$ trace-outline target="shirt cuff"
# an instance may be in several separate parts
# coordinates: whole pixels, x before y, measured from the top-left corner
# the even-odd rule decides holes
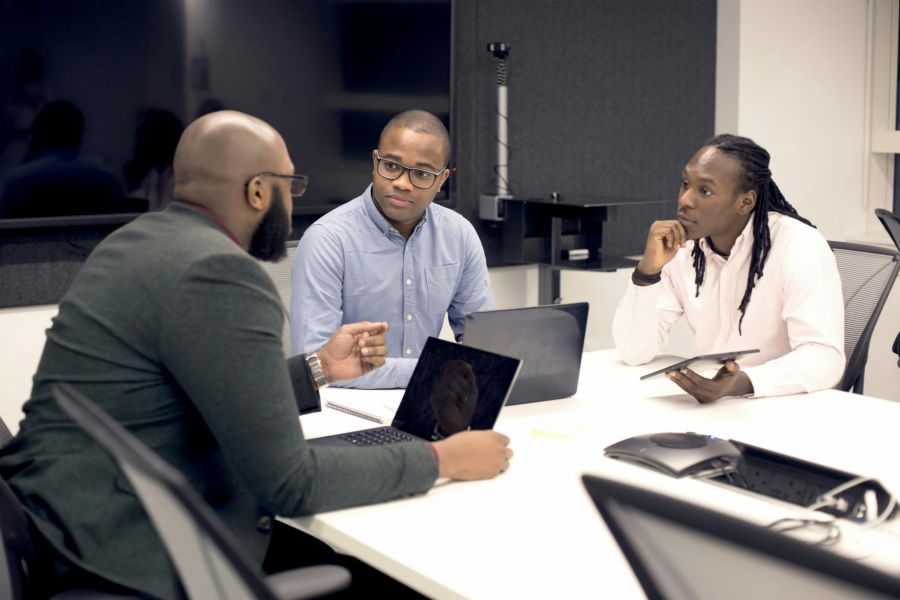
[[[639,286],[628,280],[634,295],[634,305],[640,307],[649,307],[656,308],[658,299],[662,289],[662,284],[656,284],[645,286]]]

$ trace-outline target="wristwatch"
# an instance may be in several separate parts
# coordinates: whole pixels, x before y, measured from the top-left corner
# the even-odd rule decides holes
[[[317,391],[330,385],[326,378],[323,368],[316,352],[305,354],[305,360],[312,380]]]

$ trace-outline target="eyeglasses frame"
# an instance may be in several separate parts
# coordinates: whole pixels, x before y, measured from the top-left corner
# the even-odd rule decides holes
[[[440,170],[436,172],[420,167],[410,167],[396,160],[388,158],[381,157],[379,152],[376,148],[375,157],[377,162],[375,171],[378,175],[390,181],[394,181],[402,177],[404,173],[407,173],[407,177],[412,185],[418,189],[432,189],[439,176],[449,169],[446,166]],[[429,187],[422,187],[413,182],[408,174],[413,170],[427,173],[435,177]],[[378,164],[385,161],[398,165],[404,170],[394,178],[390,178],[385,176],[378,171]]]
[[[300,198],[306,193],[309,182],[309,176],[298,174],[285,174],[267,171],[258,173],[250,177],[246,183],[244,188],[249,187],[252,180],[257,177],[263,177],[265,176],[291,180],[291,182],[295,181],[299,181],[303,182],[304,187],[302,192],[298,194],[291,193],[292,198]],[[290,187],[293,188],[293,182]]]

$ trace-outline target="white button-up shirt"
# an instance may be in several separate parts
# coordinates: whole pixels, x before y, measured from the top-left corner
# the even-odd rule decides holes
[[[705,239],[698,241],[706,258],[705,278],[697,296],[692,256],[693,243],[687,243],[663,269],[661,283],[642,287],[630,283],[614,317],[613,330],[616,349],[627,364],[642,364],[651,361],[666,343],[672,323],[684,316],[695,335],[698,355],[756,348],[761,351],[736,360],[752,381],[755,396],[771,396],[813,391],[836,386],[844,371],[844,309],[840,278],[832,251],[819,231],[793,218],[776,213],[769,213],[769,225],[772,242],[762,277],[756,281],[739,333],[740,303],[746,289],[753,241],[752,219],[737,239],[728,258],[713,252]]]

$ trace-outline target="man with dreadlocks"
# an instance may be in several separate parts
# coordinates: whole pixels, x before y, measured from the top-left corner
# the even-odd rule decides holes
[[[742,367],[728,360],[710,380],[688,369],[666,373],[669,378],[702,403],[728,396],[769,396],[808,392],[831,387],[839,381],[844,367],[844,317],[841,283],[833,255],[824,237],[789,204],[773,180],[769,167],[769,153],[748,138],[725,134],[710,139],[684,166],[678,201],[678,220],[655,221],[650,228],[644,253],[614,317],[613,330],[617,351],[627,364],[642,364],[652,360],[667,340],[670,326],[683,315],[696,336],[697,351],[704,354],[756,348],[761,352],[741,358]]]

